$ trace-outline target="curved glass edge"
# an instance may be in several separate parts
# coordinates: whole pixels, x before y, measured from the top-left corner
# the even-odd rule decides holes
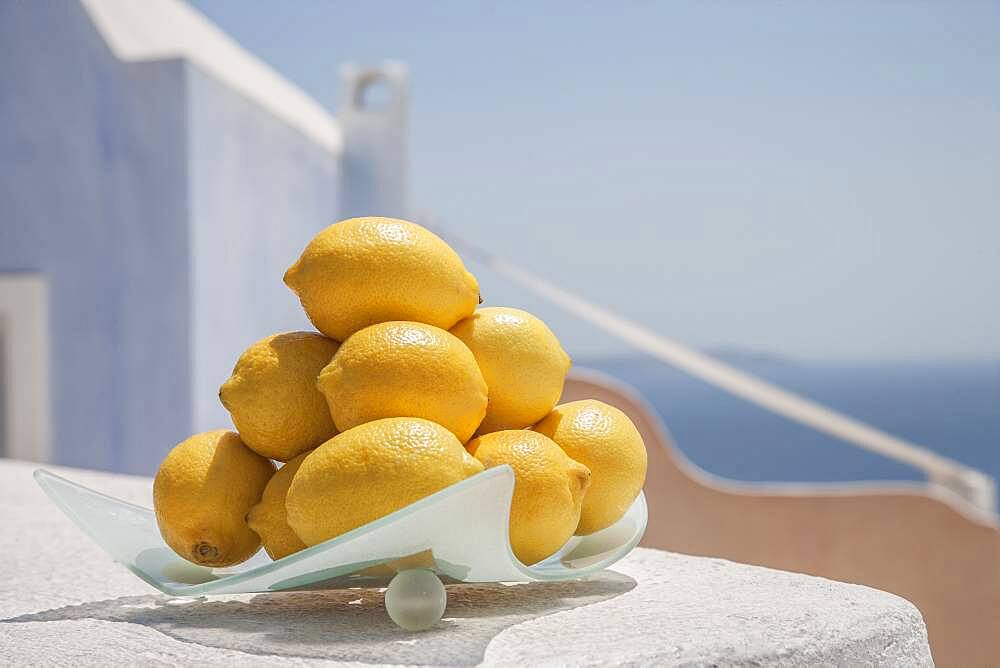
[[[212,593],[223,588],[231,593],[231,588],[251,579],[278,572],[288,566],[320,553],[330,551],[359,537],[393,523],[465,489],[493,478],[507,478],[510,483],[505,504],[509,518],[509,508],[513,493],[514,473],[510,466],[502,465],[484,471],[417,501],[395,512],[319,544],[307,548],[278,560],[269,562],[249,570],[224,576],[209,582],[187,585],[177,585],[154,579],[134,566],[121,560],[100,536],[95,536],[88,524],[58,490],[58,486],[65,486],[100,498],[105,501],[147,514],[153,515],[152,510],[97,491],[41,468],[34,471],[33,477],[49,498],[70,520],[107,553],[143,580],[164,593],[179,596],[195,596]],[[524,568],[515,558],[510,547],[509,536],[504,531],[509,559],[512,563]],[[271,591],[263,589],[251,589],[244,593]],[[393,559],[387,555],[386,560]]]
[[[606,569],[626,556],[639,544],[645,532],[648,522],[648,508],[643,491],[641,491],[623,518],[617,523],[600,532],[577,539],[572,539],[556,554],[540,563],[526,567],[514,558],[514,562],[532,579],[540,581],[554,581],[578,578]],[[636,527],[627,540],[611,550],[600,552],[607,555],[602,558],[582,566],[571,566],[566,563],[573,561],[572,557],[575,552],[586,546],[589,542],[602,540],[600,534],[613,534],[623,522],[634,522]]]
[[[402,518],[433,505],[442,499],[485,480],[497,477],[507,478],[510,484],[506,491],[505,507],[509,519],[509,508],[513,493],[514,473],[508,465],[503,465],[485,471],[429,496],[391,514],[335,538],[275,561],[266,563],[246,571],[223,576],[205,583],[182,585],[156,580],[133,565],[122,561],[103,540],[89,529],[89,523],[82,518],[57,489],[61,485],[98,497],[107,502],[149,515],[154,511],[96,491],[43,469],[37,469],[34,473],[35,480],[56,506],[74,522],[85,534],[138,577],[166,594],[180,596],[197,596],[225,589],[227,593],[235,593],[240,583],[269,574],[278,574],[289,565],[318,554],[332,550],[365,534],[392,524]],[[607,568],[628,554],[642,539],[648,520],[648,509],[641,491],[633,505],[619,523],[625,522],[634,523],[636,527],[625,542],[599,553],[607,556],[581,566],[573,566],[571,556],[592,537],[575,538],[549,559],[534,565],[525,565],[516,559],[511,548],[506,523],[503,530],[507,556],[513,571],[521,574],[524,581],[551,581],[578,578]],[[242,591],[246,593],[274,590],[250,588]],[[600,533],[608,532],[620,525],[616,524]],[[461,581],[480,582],[485,580],[469,579]]]
[[[235,574],[206,583],[179,587],[167,586],[170,590],[157,586],[163,592],[187,596],[206,594],[218,589],[229,588],[252,578],[278,572],[289,565],[302,561],[314,555],[333,550],[363,535],[393,523],[422,509],[435,504],[441,500],[486,479],[498,477],[509,478],[511,482],[509,496],[506,502],[509,518],[509,507],[513,492],[513,469],[507,465],[502,465],[484,471],[417,501],[399,510],[326,541],[245,572]],[[518,563],[510,548],[509,536],[506,540],[511,561]],[[377,561],[388,561],[394,557],[388,556]],[[252,590],[257,593],[275,590]]]
[[[100,497],[106,501],[144,513],[154,513],[151,509],[114,497],[92,489],[51,472],[45,469],[39,468],[33,471],[33,477],[36,482],[54,504],[68,516],[75,521],[77,515],[73,507],[65,504],[63,499],[53,487],[50,482],[55,480],[56,484],[69,486],[94,496]]]

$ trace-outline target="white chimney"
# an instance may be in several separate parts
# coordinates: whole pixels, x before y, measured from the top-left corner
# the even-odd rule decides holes
[[[341,204],[343,217],[374,215],[405,218],[410,215],[408,194],[408,69],[402,62],[388,62],[376,67],[365,67],[349,64],[341,67],[342,98],[338,113],[344,140],[344,152],[341,170]]]

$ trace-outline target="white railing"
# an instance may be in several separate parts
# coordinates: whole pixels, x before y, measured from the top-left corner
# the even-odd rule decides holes
[[[580,318],[625,341],[642,351],[705,382],[779,415],[835,437],[855,446],[912,466],[924,472],[930,483],[944,487],[977,508],[993,513],[996,508],[996,482],[984,473],[897,437],[709,357],[612,312],[554,284],[538,275],[487,252],[445,229],[431,226],[434,231],[475,260]]]

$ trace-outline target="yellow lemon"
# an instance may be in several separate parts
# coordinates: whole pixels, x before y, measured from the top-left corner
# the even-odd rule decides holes
[[[337,342],[314,332],[288,332],[267,337],[251,345],[239,358],[231,376],[221,387],[219,393],[220,400],[230,413],[239,435],[246,445],[263,456],[280,461],[287,461],[302,452],[316,447],[336,434],[336,430],[324,398],[315,385],[318,374],[331,360],[338,348]]]
[[[288,489],[296,472],[309,452],[305,452],[292,459],[278,470],[271,478],[264,490],[262,498],[250,511],[247,517],[247,525],[260,536],[266,551],[272,559],[277,560],[306,548],[306,546],[292,530],[288,524],[285,503]]]
[[[328,401],[330,412],[338,429],[343,431],[372,420],[390,417],[418,417],[434,421],[453,432],[463,443],[471,437],[485,414],[487,402],[487,386],[471,352],[460,340],[443,329],[416,322],[388,322],[367,327],[350,337],[320,374],[317,385]]]
[[[466,447],[486,468],[508,464],[515,472],[515,484],[511,508],[509,531],[512,549],[519,560],[526,564],[532,564],[542,560],[558,551],[574,533],[581,516],[581,508],[592,475],[587,467],[572,459],[555,443],[544,435],[526,430],[504,430],[474,438]]]
[[[466,270],[460,258],[450,246],[425,228],[404,220],[376,217],[347,219],[324,229],[307,246],[299,259],[285,273],[284,282],[297,294],[308,317],[321,332],[340,341],[368,325],[395,320],[417,321],[448,329],[460,319],[471,314],[479,302],[479,287],[475,277]]]
[[[260,538],[244,522],[245,515],[259,500],[275,469],[273,462],[246,447],[235,432],[224,430],[195,434],[174,447],[161,464],[153,484],[154,508],[159,529],[166,543],[181,557],[197,564],[213,567],[222,567],[242,563],[260,548]]]
[[[520,429],[529,427],[547,415],[559,400],[571,361],[554,334],[540,319],[524,311],[512,308],[490,307],[477,310],[473,315],[457,323],[450,331],[467,345],[475,357],[489,389],[489,401],[485,417],[478,430],[480,434],[507,429]]]
[[[533,429],[551,438],[573,459],[587,466],[592,474],[592,483],[583,504],[580,523],[575,532],[579,535],[586,535],[610,526],[623,516],[639,493],[644,483],[647,467],[647,455],[641,435],[626,414],[614,407],[596,400],[581,400],[559,405]]]
[[[430,421],[416,418],[389,418],[371,422],[342,432],[307,456],[294,476],[286,498],[287,522],[306,545],[314,545],[380,518],[483,470],[483,466],[469,454],[450,431]]]

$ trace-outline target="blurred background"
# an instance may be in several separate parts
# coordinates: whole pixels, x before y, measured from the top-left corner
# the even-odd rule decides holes
[[[150,475],[169,448],[193,431],[229,426],[215,393],[243,347],[272,332],[309,326],[280,276],[315,232],[347,214],[414,216],[664,336],[991,475],[1000,476],[1000,52],[1000,10],[993,3],[510,3],[488,7],[457,2],[403,3],[65,0],[41,3],[0,0],[0,450],[7,456]],[[748,481],[911,480],[921,472],[790,422],[654,360],[467,256],[488,304],[521,306],[545,318],[579,366],[599,369],[637,388],[662,417],[682,451],[712,474]]]

